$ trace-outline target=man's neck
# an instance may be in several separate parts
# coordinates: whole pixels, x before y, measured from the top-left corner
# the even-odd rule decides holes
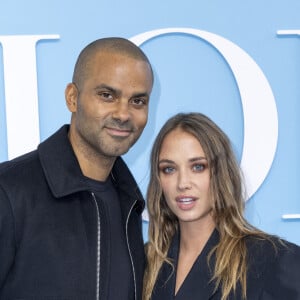
[[[81,172],[82,170],[83,175],[89,178],[100,181],[105,181],[108,177],[113,167],[116,157],[107,157],[102,155],[91,149],[88,149],[77,143],[69,135],[69,139],[76,157],[80,166]]]
[[[98,159],[85,159],[77,157],[83,175],[89,178],[99,181],[106,181],[110,173],[113,166],[115,160],[108,162]]]

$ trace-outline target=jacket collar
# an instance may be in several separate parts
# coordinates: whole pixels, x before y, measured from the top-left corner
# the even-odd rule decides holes
[[[211,249],[219,242],[219,232],[215,229],[211,235],[205,246],[192,267],[177,293],[175,297],[174,295],[176,276],[176,272],[178,260],[180,241],[180,233],[178,230],[174,236],[168,252],[168,257],[173,263],[173,267],[169,264],[165,263],[162,266],[153,292],[152,299],[174,299],[178,300],[193,299],[210,299],[215,294],[214,289],[214,283],[212,280],[211,282],[212,272],[214,270],[215,258],[213,254],[209,266],[207,263],[207,256]]]
[[[180,300],[189,299],[195,297],[195,299],[211,299],[215,292],[215,282],[211,280],[213,274],[212,273],[214,269],[215,263],[215,255],[212,256],[208,265],[208,261],[207,259],[210,252],[213,248],[219,241],[219,234],[215,228],[205,245],[200,254],[196,260],[190,271],[178,292],[176,296],[176,300]],[[177,255],[180,253],[177,251]],[[178,262],[178,256],[176,260]]]
[[[76,157],[68,138],[69,125],[64,125],[55,133],[38,146],[38,153],[44,173],[48,182],[50,189],[55,197],[59,198],[76,192],[87,191],[87,185],[85,176],[82,173]],[[140,191],[133,177],[125,163],[120,156],[116,160],[112,170],[112,175],[114,183],[119,190],[128,195],[130,199],[137,200],[137,204],[141,211],[144,209],[144,201]]]

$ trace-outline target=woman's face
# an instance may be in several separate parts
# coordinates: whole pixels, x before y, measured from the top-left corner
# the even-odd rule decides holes
[[[163,141],[159,157],[159,175],[162,188],[167,204],[171,210],[177,217],[181,226],[189,222],[194,222],[204,226],[213,224],[212,209],[212,200],[209,193],[210,179],[210,174],[206,157],[202,148],[199,142],[194,136],[189,133],[185,132],[181,129],[175,129],[168,134]]]

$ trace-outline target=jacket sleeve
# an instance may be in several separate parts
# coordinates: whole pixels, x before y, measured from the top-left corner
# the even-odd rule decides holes
[[[265,283],[264,297],[260,299],[276,299],[280,300],[284,299],[295,300],[300,300],[300,247],[294,244],[286,242],[286,246],[279,246],[278,252],[273,262],[270,266],[268,272],[268,278]]]
[[[4,284],[14,260],[15,252],[15,241],[14,226],[14,222],[12,210],[10,203],[6,194],[0,185],[0,292],[4,285]]]

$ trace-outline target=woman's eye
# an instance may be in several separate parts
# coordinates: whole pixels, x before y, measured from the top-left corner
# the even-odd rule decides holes
[[[204,164],[195,164],[194,166],[193,164],[193,169],[194,171],[199,172],[203,171],[206,167]]]
[[[172,167],[165,167],[161,169],[164,174],[169,174],[173,172],[174,170],[174,168]]]

